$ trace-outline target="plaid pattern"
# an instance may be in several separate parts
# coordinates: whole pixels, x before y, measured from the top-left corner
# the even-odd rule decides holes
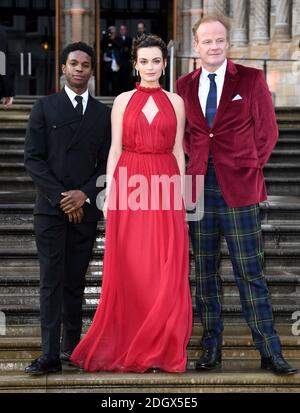
[[[209,126],[211,129],[216,114],[217,108],[217,86],[215,80],[216,74],[209,74],[208,77],[210,81],[210,87],[207,99],[205,116],[207,120]]]
[[[244,316],[251,330],[256,347],[262,355],[267,356],[281,351],[280,341],[273,325],[273,315],[267,287],[263,272],[263,260],[264,256],[260,218],[259,205],[236,208],[231,208],[226,205],[218,185],[212,161],[210,159],[205,180],[205,212],[202,220],[189,223],[191,239],[195,256],[196,272],[196,303],[204,329],[202,344],[204,348],[221,345],[223,326],[221,317],[222,301],[222,283],[219,274],[220,252],[221,235],[225,236],[233,267],[234,274],[239,291]]]

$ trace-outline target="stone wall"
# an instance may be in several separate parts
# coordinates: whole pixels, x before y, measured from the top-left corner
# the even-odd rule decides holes
[[[178,11],[177,16],[178,26],[181,30],[177,37],[177,54],[179,58],[177,63],[178,75],[193,69],[193,60],[184,58],[188,55],[195,57],[193,49],[193,40],[190,34],[197,9],[198,16],[215,11],[221,12],[229,16],[232,20],[232,28],[230,36],[231,42],[230,57],[239,63],[260,68],[263,68],[263,59],[274,59],[267,62],[267,79],[270,89],[273,93],[276,106],[300,106],[300,5],[300,0],[202,0],[194,1],[178,0]],[[202,63],[198,59],[197,66]],[[292,58],[298,62],[291,62]],[[246,59],[258,59],[250,61]]]

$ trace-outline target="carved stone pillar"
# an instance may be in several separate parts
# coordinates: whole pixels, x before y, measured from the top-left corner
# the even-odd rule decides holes
[[[217,12],[219,13],[226,14],[226,0],[207,0],[204,6],[204,10],[205,14]]]
[[[290,38],[291,32],[290,28],[291,24],[291,10],[292,2],[289,0],[277,0],[276,7],[276,15],[275,32],[275,36],[276,40],[289,40]]]
[[[254,0],[254,15],[253,42],[260,44],[264,44],[268,43],[269,39],[269,13],[268,0]]]
[[[65,7],[64,11],[65,17],[65,44],[68,44],[72,42],[84,41],[87,43],[92,43],[91,38],[94,34],[93,30],[90,29],[95,27],[91,20],[91,0],[65,0]]]
[[[247,45],[248,41],[248,19],[247,0],[231,0],[232,20],[231,43],[236,46],[243,46]]]
[[[180,55],[182,56],[181,67],[181,72],[186,73],[193,70],[193,59],[190,58],[193,56],[197,57],[194,48],[194,38],[192,33],[192,29],[195,23],[201,16],[203,11],[202,7],[203,3],[201,0],[185,0],[181,2],[181,8],[180,12],[182,20],[182,46],[180,50]]]
[[[293,8],[292,12],[293,18],[293,29],[292,34],[293,38],[297,38],[300,37],[300,0],[294,0],[293,3]]]

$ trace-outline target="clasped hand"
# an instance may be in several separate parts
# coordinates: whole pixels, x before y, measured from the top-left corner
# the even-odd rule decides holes
[[[64,198],[60,202],[60,206],[63,211],[67,214],[70,222],[76,223],[81,223],[84,215],[84,212],[82,206],[86,202],[87,197],[82,191],[78,190],[70,190],[72,191],[65,192],[61,194]]]

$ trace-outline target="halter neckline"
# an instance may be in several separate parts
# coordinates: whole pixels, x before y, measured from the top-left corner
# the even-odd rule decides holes
[[[162,90],[162,86],[156,87],[147,87],[141,86],[141,85],[138,81],[136,84],[136,88],[139,92],[140,91],[151,94],[151,93],[155,93]]]

